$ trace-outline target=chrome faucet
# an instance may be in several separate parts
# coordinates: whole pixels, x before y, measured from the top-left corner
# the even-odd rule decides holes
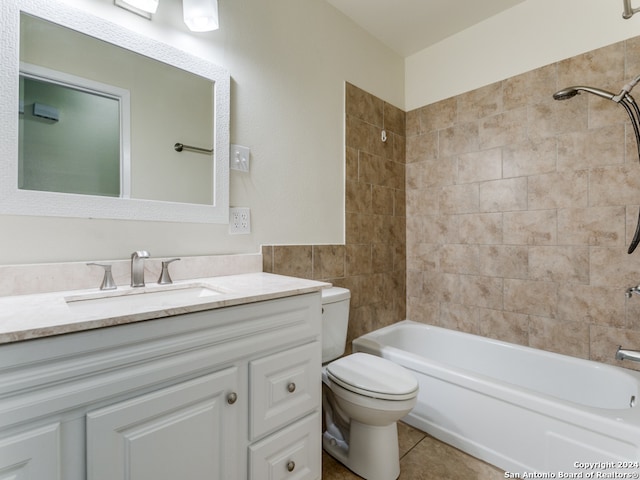
[[[623,347],[619,346],[615,356],[616,360],[629,360],[633,361],[640,362],[640,351],[621,349]]]
[[[638,286],[631,287],[626,290],[625,294],[627,298],[631,298],[634,293],[640,295],[640,285],[636,285]]]
[[[149,258],[150,254],[146,251],[134,251],[131,256],[131,287],[145,287],[144,274],[144,259]]]

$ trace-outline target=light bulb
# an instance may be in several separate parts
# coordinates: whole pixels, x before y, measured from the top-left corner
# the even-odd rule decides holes
[[[183,0],[183,17],[185,23],[191,31],[202,32],[215,30],[219,28],[217,0]]]

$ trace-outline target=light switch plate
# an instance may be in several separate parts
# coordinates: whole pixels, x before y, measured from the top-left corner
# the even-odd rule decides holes
[[[250,209],[243,207],[232,207],[228,210],[230,211],[229,230],[229,234],[247,234],[251,233],[250,222]]]
[[[230,146],[230,154],[229,158],[230,164],[230,169],[237,170],[245,172],[249,172],[250,148],[238,145],[232,144]]]

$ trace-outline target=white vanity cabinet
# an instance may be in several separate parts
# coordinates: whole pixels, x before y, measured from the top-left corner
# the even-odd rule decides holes
[[[273,479],[318,480],[321,475],[321,393],[320,296],[319,292],[63,335],[0,345],[0,480],[16,479],[45,480],[208,480]]]

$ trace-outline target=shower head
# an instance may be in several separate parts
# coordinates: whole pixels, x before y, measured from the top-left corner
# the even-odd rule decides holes
[[[553,94],[553,98],[556,100],[565,100],[570,99],[579,94],[581,92],[574,87],[569,87],[557,92]]]
[[[624,85],[619,94],[615,94],[598,88],[585,86],[574,86],[565,88],[555,93],[552,97],[556,100],[564,100],[572,98],[582,92],[587,92],[595,95],[618,103],[622,102],[625,97],[629,97],[629,93],[640,81],[640,74],[631,81],[625,85]]]
[[[552,97],[556,100],[566,100],[574,97],[582,92],[586,92],[615,102],[622,106],[626,111],[630,119],[635,134],[639,157],[640,155],[640,108],[629,92],[640,82],[640,74],[631,81],[625,84],[618,95],[594,87],[578,86],[567,87],[555,93]],[[634,236],[628,249],[630,255],[640,243],[640,213]]]
[[[568,87],[557,92],[552,96],[556,100],[566,100],[572,98],[577,95],[584,91],[601,97],[609,100],[613,100],[617,102],[621,100],[616,99],[616,95],[610,92],[605,91],[597,88],[584,86],[571,86],[573,87]]]

